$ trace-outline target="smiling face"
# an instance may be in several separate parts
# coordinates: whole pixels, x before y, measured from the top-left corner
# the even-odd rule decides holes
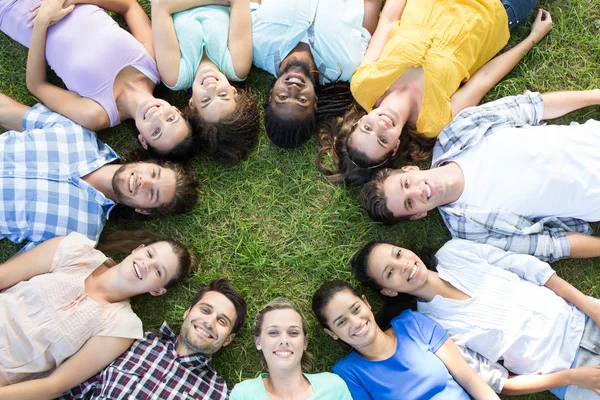
[[[160,295],[167,291],[165,288],[171,280],[176,278],[180,273],[179,259],[168,242],[160,241],[147,246],[142,244],[120,263],[114,268],[118,268],[120,283],[130,286],[130,291],[136,294],[140,294],[149,292],[153,295]]]
[[[254,338],[257,349],[262,351],[268,367],[269,371],[278,370],[288,370],[297,368],[301,368],[301,364],[303,353],[307,349],[308,338],[303,330],[302,318],[295,310],[289,309],[277,309],[268,312],[264,315],[260,335]]]
[[[374,162],[380,162],[389,157],[390,154],[394,155],[398,148],[400,143],[400,137],[403,125],[399,124],[399,116],[395,110],[387,107],[378,107],[362,117],[357,123],[349,137],[347,145],[354,149],[358,149],[366,155],[368,159]]]
[[[298,60],[291,60],[280,74],[271,91],[269,97],[269,103],[279,116],[288,119],[301,120],[307,118],[315,111],[317,98],[315,92],[315,86],[311,76],[309,66]]]
[[[211,356],[219,350],[220,348],[229,344],[235,335],[231,333],[237,317],[235,306],[227,297],[220,293],[215,291],[208,291],[202,297],[191,309],[186,310],[183,323],[180,332],[180,339],[184,347],[179,351],[180,355],[184,355],[200,353],[206,356]]]
[[[335,339],[340,339],[358,351],[362,348],[373,343],[380,330],[375,321],[374,316],[366,299],[358,297],[348,290],[341,290],[332,297],[325,308],[324,311],[329,329],[324,330]]]
[[[226,77],[216,67],[210,66],[205,66],[197,71],[192,88],[192,97],[190,98],[189,105],[196,109],[202,119],[207,122],[216,122],[229,116],[234,110],[236,106],[237,90],[231,85]]]
[[[138,104],[135,117],[136,126],[139,132],[138,139],[144,149],[152,148],[161,153],[167,152],[172,149],[184,139],[190,133],[190,129],[188,125],[181,115],[181,112],[175,107],[163,100],[154,98],[151,98]]]
[[[423,286],[427,281],[429,272],[422,260],[412,251],[389,244],[378,244],[372,251],[368,259],[368,275],[378,284],[383,287],[382,294],[389,296],[393,296],[397,293],[403,293],[414,294],[415,290]]]
[[[112,179],[112,187],[118,202],[118,203],[134,208],[139,212],[146,213],[142,210],[155,208],[173,201],[176,189],[176,174],[171,168],[165,168],[153,163],[148,163],[138,162],[136,163],[125,164],[118,169]]]
[[[402,171],[391,175],[383,182],[383,187],[385,195],[387,208],[393,213],[394,217],[406,217],[410,216],[411,220],[419,219],[427,215],[427,212],[437,207],[448,203],[446,194],[448,191],[448,184],[441,179],[436,175],[435,170],[420,170],[415,166],[404,166]]]

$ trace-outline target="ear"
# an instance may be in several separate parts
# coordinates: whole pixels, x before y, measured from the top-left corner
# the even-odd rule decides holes
[[[183,319],[187,318],[188,313],[189,315],[190,309],[191,308],[189,308],[185,310],[183,315]]]
[[[271,101],[272,94],[272,90],[273,89],[269,90],[268,97],[268,101],[266,102],[270,103]]]
[[[415,171],[419,170],[419,168],[418,166],[410,165],[406,165],[401,168],[403,172]]]
[[[190,97],[189,101],[188,102],[188,106],[193,108],[194,107],[193,98]]]
[[[303,349],[306,350],[307,350],[308,342],[308,335],[305,335],[304,344]]]
[[[237,97],[238,95],[238,90],[234,87],[232,87],[234,96]]]
[[[422,218],[426,216],[427,214],[427,212],[423,212],[421,213],[412,215],[409,219],[412,221],[413,220],[417,220]]]
[[[136,212],[143,215],[149,215],[151,214],[150,211],[138,208],[135,208],[135,212]]]
[[[132,254],[135,250],[136,251],[146,246],[144,245],[146,244],[140,244],[137,248],[132,251]]]
[[[389,289],[383,288],[385,289],[381,289],[380,292],[382,295],[390,297],[395,297],[399,294],[397,292]]]
[[[143,148],[146,150],[148,149],[148,145],[145,139],[142,135],[141,132],[138,136],[138,140]]]
[[[326,328],[324,328],[324,332],[335,340],[337,340],[339,339],[337,335],[332,331]]]
[[[369,304],[368,300],[365,295],[360,296],[362,297],[362,299],[369,309],[371,309],[371,305]]]
[[[230,344],[234,338],[235,337],[235,333],[233,333],[229,335],[225,341],[224,340],[223,347],[224,347]]]
[[[255,345],[256,349],[260,351],[262,348],[260,343],[260,339],[259,337],[255,337],[254,340]]]
[[[162,295],[167,292],[167,289],[163,287],[156,290],[150,292],[151,295],[154,296],[158,296]]]
[[[398,148],[399,148],[400,140],[398,139],[396,143],[396,147],[395,145],[392,155],[392,157],[396,155]]]

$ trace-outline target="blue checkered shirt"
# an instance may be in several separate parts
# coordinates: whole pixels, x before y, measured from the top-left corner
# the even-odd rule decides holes
[[[570,256],[570,248],[566,235],[567,231],[591,234],[592,230],[587,222],[573,218],[542,217],[532,219],[523,217],[507,211],[459,204],[439,207],[440,212],[452,236],[489,244],[513,252],[531,254],[545,261],[553,261]],[[544,109],[542,96],[538,93],[527,92],[523,95],[508,97],[476,107],[471,107],[463,111],[440,133],[434,149],[432,168],[438,167],[477,144],[481,139],[503,129],[540,124]]]
[[[55,236],[63,236],[74,231],[85,235],[96,242],[108,216],[115,203],[100,192],[85,182],[80,178],[119,158],[117,154],[108,146],[99,141],[94,133],[40,104],[27,110],[23,120],[24,132],[8,131],[0,136],[0,238],[7,238],[16,243],[29,241],[23,251]]]

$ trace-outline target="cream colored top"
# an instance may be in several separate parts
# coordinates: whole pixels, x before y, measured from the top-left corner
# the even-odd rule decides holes
[[[139,339],[143,337],[142,322],[132,310],[129,301],[109,304],[101,304],[87,297],[84,285],[85,280],[95,269],[106,261],[107,257],[101,252],[94,248],[95,242],[74,231],[68,235],[58,247],[49,273],[38,275],[0,292],[0,381],[11,383],[34,378],[44,373],[50,372],[75,353],[93,336],[107,336]]]

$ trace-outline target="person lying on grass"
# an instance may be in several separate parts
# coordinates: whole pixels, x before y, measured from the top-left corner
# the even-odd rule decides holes
[[[539,392],[549,390],[561,399],[575,400],[597,399],[600,391],[600,302],[583,294],[558,276],[548,264],[530,255],[510,253],[489,245],[456,239],[448,242],[437,253],[421,258],[408,249],[386,243],[370,242],[353,257],[352,266],[356,278],[390,299],[395,304],[384,307],[382,325],[393,316],[408,308],[415,308],[441,325],[461,348],[476,371],[499,393],[513,395]]]
[[[245,300],[229,283],[226,279],[218,279],[199,289],[184,314],[179,336],[171,330],[165,321],[161,327],[158,335],[148,332],[117,359],[98,374],[63,394],[58,400],[76,400],[103,397],[109,399],[133,398],[156,399],[176,399],[186,397],[197,399],[228,400],[229,389],[224,379],[220,377],[211,365],[211,357],[223,347],[231,343],[236,333],[244,324],[247,309]]]
[[[342,281],[329,281],[322,285],[312,297],[312,309],[327,334],[333,338],[352,347],[354,351],[336,363],[332,370],[344,379],[354,399],[408,400],[431,399],[471,399],[498,399],[497,395],[468,365],[452,340],[440,325],[422,314],[408,310],[396,317],[385,331],[377,325],[366,296],[360,296],[352,286]]]
[[[261,351],[261,362],[268,373],[264,373],[254,379],[244,381],[236,385],[231,394],[231,400],[255,400],[286,399],[353,400],[344,381],[334,374],[326,373],[311,374],[307,372],[313,369],[313,356],[307,349],[308,345],[307,324],[299,309],[287,300],[283,298],[276,298],[258,311],[254,321],[254,339],[257,350]]]
[[[130,232],[116,236],[108,248],[118,253],[131,253],[118,265],[101,251],[94,249],[95,242],[74,231],[67,236],[53,238],[28,251],[17,256],[0,265],[0,320],[4,321],[0,330],[0,399],[51,399],[92,376],[118,357],[137,339],[143,338],[142,322],[131,309],[129,298],[146,292],[156,296],[164,294],[168,285],[176,283],[196,268],[196,258],[184,245],[173,240],[162,240],[145,232]]]
[[[375,33],[363,60],[352,76],[351,91],[359,106],[352,107],[343,117],[323,126],[321,133],[323,145],[317,163],[322,164],[324,154],[331,151],[334,163],[333,170],[320,165],[320,170],[333,182],[366,183],[379,168],[397,166],[402,157],[415,162],[429,157],[438,134],[461,110],[477,104],[552,28],[551,16],[547,11],[539,10],[533,23],[530,35],[508,51],[494,57],[507,43],[510,29],[523,22],[536,4],[538,0],[471,0],[449,1],[436,0],[416,1],[395,0],[386,2]]]
[[[543,94],[527,92],[523,95],[508,97],[462,111],[439,135],[434,151],[431,170],[420,170],[415,165],[396,170],[388,169],[381,171],[363,188],[361,196],[367,212],[373,220],[390,223],[404,219],[414,220],[424,217],[437,206],[453,237],[485,243],[510,251],[535,255],[542,260],[551,261],[567,257],[580,258],[600,256],[600,238],[592,236],[588,222],[600,221],[600,134],[600,122],[591,119],[584,124],[558,125],[544,124],[542,120],[557,118],[582,107],[600,104],[600,89],[586,91],[556,92]]]

